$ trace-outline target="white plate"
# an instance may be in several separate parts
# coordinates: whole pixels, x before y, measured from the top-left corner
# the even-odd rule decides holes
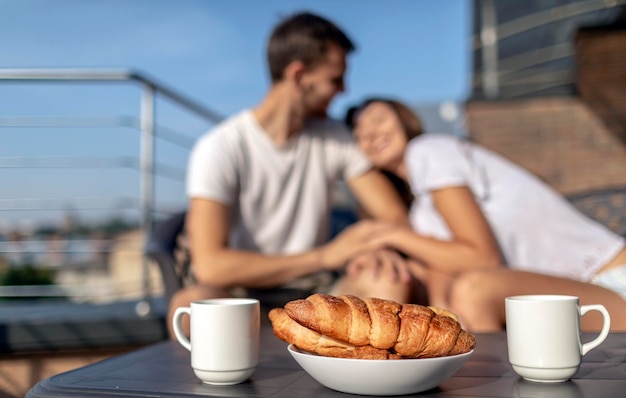
[[[434,388],[457,372],[469,358],[473,351],[463,354],[445,357],[420,359],[380,360],[349,359],[326,357],[305,352],[292,345],[288,345],[288,351],[301,367],[316,380],[328,388],[347,393],[366,395],[399,395],[417,393]]]

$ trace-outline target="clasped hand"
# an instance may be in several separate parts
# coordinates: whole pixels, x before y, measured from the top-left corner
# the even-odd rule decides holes
[[[395,251],[388,249],[383,237],[391,233],[399,227],[394,224],[367,220],[354,224],[347,228],[325,247],[324,254],[324,263],[326,268],[337,269],[345,267],[348,277],[367,277],[374,281],[382,278],[394,282],[407,282],[411,279],[406,260]]]

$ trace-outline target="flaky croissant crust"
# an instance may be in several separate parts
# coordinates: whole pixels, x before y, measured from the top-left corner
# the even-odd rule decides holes
[[[338,297],[322,294],[315,294],[305,299],[292,301],[286,304],[284,309],[277,308],[270,311],[269,316],[272,323],[274,334],[283,341],[293,344],[302,350],[332,357],[369,359],[431,358],[460,354],[471,351],[475,345],[475,337],[462,329],[458,321],[448,312],[414,304],[400,304],[393,301],[374,298],[360,298],[348,295]]]

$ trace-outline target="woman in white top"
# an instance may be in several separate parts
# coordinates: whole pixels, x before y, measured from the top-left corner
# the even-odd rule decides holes
[[[415,261],[412,271],[428,285],[431,304],[450,308],[457,312],[467,328],[477,332],[500,330],[504,327],[504,297],[521,294],[564,294],[580,296],[581,304],[602,303],[612,314],[612,330],[626,330],[626,251],[624,239],[579,212],[556,192],[527,171],[496,154],[473,143],[447,135],[423,134],[420,119],[399,101],[374,98],[349,111],[346,120],[351,127],[361,149],[375,165],[387,173],[405,195],[410,211],[412,229],[400,228],[375,239],[404,253]],[[583,318],[583,329],[598,329],[601,325],[601,318],[590,315]]]

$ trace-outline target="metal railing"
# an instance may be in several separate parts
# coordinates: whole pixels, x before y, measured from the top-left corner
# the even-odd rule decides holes
[[[117,199],[113,205],[97,197],[82,199],[81,207],[89,209],[117,208],[121,205],[138,208],[139,214],[139,225],[146,238],[150,233],[157,210],[155,206],[155,177],[160,176],[182,180],[184,176],[184,170],[163,164],[158,164],[155,160],[155,139],[160,139],[189,150],[196,138],[157,123],[156,98],[164,98],[184,111],[210,124],[214,124],[223,119],[221,115],[140,72],[126,69],[0,69],[0,83],[23,84],[34,84],[113,83],[118,82],[136,85],[140,88],[139,118],[127,116],[105,117],[28,116],[0,115],[0,140],[2,128],[32,127],[37,128],[115,127],[130,128],[139,131],[140,138],[138,159],[132,157],[102,158],[61,158],[41,156],[15,157],[0,157],[0,169],[21,168],[83,168],[94,169],[116,167],[135,169],[139,172],[139,194],[137,200],[127,197]],[[37,210],[59,208],[64,204],[49,198],[16,198],[12,200],[0,201],[0,219],[3,212]],[[145,260],[142,271],[144,297],[149,298],[149,270]],[[6,291],[18,296],[22,295],[13,288]]]
[[[575,76],[571,62],[565,62],[574,55],[574,36],[576,27],[590,24],[589,16],[596,14],[597,23],[607,23],[606,16],[601,14],[610,10],[611,18],[617,18],[621,8],[626,6],[626,0],[579,0],[553,4],[549,6],[551,2],[541,5],[541,1],[531,6],[521,1],[513,5],[521,10],[532,9],[537,10],[529,13],[520,12],[513,20],[499,21],[498,11],[505,2],[497,2],[493,0],[475,0],[474,2],[480,20],[471,39],[471,48],[480,59],[480,70],[475,71],[472,85],[487,99],[497,99],[505,89],[509,98],[521,96],[573,83]],[[565,40],[552,42],[548,34],[545,34],[546,41],[525,52],[516,52],[514,56],[507,58],[501,58],[500,46],[502,42],[515,36],[546,27],[552,25],[561,25],[559,33]],[[562,65],[553,70],[541,66],[552,61],[561,61]],[[536,68],[531,70],[529,76],[529,68]]]

